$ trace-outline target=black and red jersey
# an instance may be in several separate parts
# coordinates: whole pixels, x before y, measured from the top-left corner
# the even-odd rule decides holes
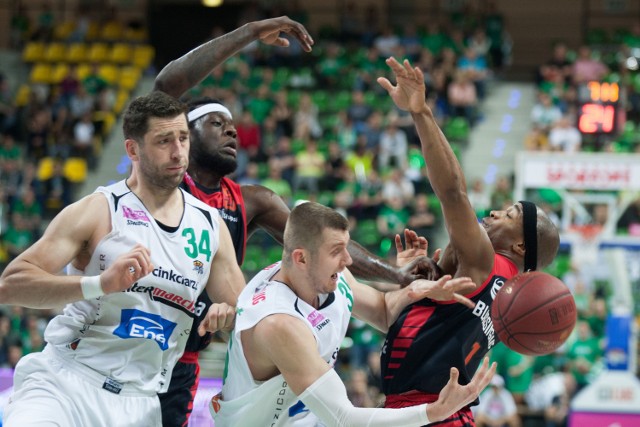
[[[499,341],[494,331],[490,316],[490,308],[496,294],[508,279],[516,275],[518,271],[514,263],[503,256],[495,254],[493,271],[482,285],[468,297],[477,304],[474,310],[456,302],[437,302],[429,299],[425,299],[406,307],[389,330],[381,353],[381,364],[383,391],[385,395],[395,395],[411,391],[437,395],[449,379],[450,367],[457,367],[460,372],[459,382],[464,385],[469,382],[486,353]]]
[[[208,205],[217,209],[229,230],[236,254],[237,261],[240,266],[243,262],[246,246],[247,227],[245,206],[240,185],[227,178],[221,178],[219,189],[208,189],[196,183],[187,172],[181,187],[194,196]],[[195,323],[186,346],[186,352],[200,351],[206,347],[210,340],[210,333],[201,338],[197,332],[197,327],[206,314],[212,303],[208,297],[206,291],[199,296],[196,313],[199,320]]]

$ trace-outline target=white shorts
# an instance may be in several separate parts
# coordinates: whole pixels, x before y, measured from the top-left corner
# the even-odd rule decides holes
[[[99,382],[102,377],[103,385],[105,379],[93,370],[90,376],[84,375],[88,372],[79,373],[74,364],[58,356],[48,345],[44,352],[30,354],[22,358],[16,367],[14,375],[14,390],[4,411],[3,427],[47,426],[68,427],[89,427],[110,426],[119,427],[162,426],[159,400],[156,395],[144,395],[124,389],[118,394],[105,390]]]

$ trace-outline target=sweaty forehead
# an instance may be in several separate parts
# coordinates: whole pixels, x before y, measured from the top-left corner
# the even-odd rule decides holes
[[[170,134],[176,132],[187,133],[189,132],[187,124],[186,117],[182,114],[181,114],[173,118],[161,118],[153,117],[149,119],[149,127],[147,135],[154,137]]]

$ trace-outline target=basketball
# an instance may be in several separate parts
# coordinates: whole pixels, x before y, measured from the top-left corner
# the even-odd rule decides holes
[[[520,274],[507,281],[497,294],[491,308],[491,317],[495,332],[501,341],[509,348],[519,353],[527,355],[543,355],[551,353],[566,341],[575,326],[577,318],[577,312],[574,299],[570,291],[562,281],[551,275],[541,272],[529,272]]]

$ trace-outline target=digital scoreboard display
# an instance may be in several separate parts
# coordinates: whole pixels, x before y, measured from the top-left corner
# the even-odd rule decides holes
[[[592,81],[579,87],[578,92],[578,129],[584,134],[611,134],[616,132],[616,121],[617,109],[619,98],[619,87],[618,83],[598,82]]]

